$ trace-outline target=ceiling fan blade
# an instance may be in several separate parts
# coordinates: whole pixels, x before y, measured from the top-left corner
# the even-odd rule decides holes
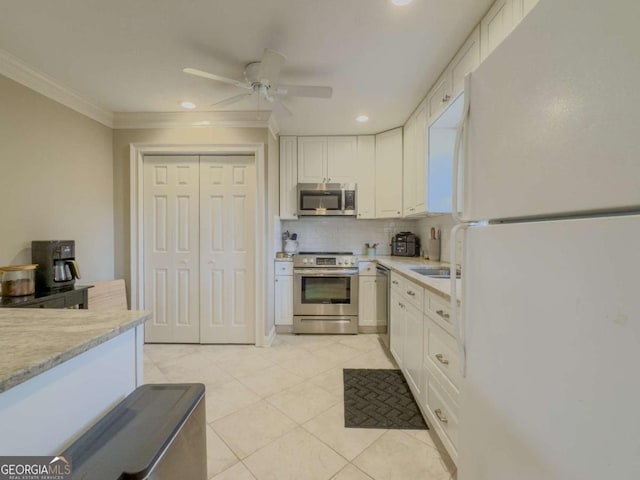
[[[214,107],[218,108],[227,106],[252,96],[254,94],[252,93],[244,93],[229,98],[216,103],[211,106]]]
[[[302,97],[323,98],[331,98],[332,94],[332,87],[320,86],[285,85],[279,85],[274,93],[282,95]]]
[[[252,89],[252,86],[248,83],[240,81],[217,75],[207,72],[196,69],[190,68],[184,68],[182,72],[189,74],[213,80],[233,85],[242,88],[248,89]]]
[[[271,85],[277,85],[281,69],[285,61],[286,57],[280,53],[270,49],[266,48],[260,61],[260,68],[258,76],[258,81],[267,81]]]
[[[292,113],[281,101],[277,101],[273,103],[273,111],[277,117],[288,117],[292,115]]]

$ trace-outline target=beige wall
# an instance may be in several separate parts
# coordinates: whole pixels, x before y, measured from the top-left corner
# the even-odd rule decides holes
[[[112,130],[1,75],[0,77],[0,265],[30,263],[31,259],[30,245],[32,240],[59,239],[76,240],[77,256],[83,277],[88,280],[113,279],[114,263],[113,173]]]

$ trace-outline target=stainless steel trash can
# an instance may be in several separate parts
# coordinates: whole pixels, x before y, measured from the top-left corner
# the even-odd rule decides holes
[[[61,454],[67,459],[71,457],[74,479],[99,480],[171,480],[180,479],[207,480],[205,398],[205,389],[203,384],[151,384],[139,387]]]

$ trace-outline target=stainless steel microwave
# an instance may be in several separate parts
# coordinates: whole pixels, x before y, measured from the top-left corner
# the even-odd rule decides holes
[[[356,216],[356,183],[298,183],[298,216]]]

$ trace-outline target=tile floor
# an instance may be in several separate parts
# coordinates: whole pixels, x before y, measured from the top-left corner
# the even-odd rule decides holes
[[[382,347],[378,335],[338,336],[310,336],[278,335],[271,347],[195,345],[145,345],[145,383],[200,382],[206,384],[207,448],[209,478],[217,480],[414,480],[455,480],[454,469],[449,458],[437,440],[427,431],[369,429],[346,429],[344,424],[342,368],[398,368]]]

